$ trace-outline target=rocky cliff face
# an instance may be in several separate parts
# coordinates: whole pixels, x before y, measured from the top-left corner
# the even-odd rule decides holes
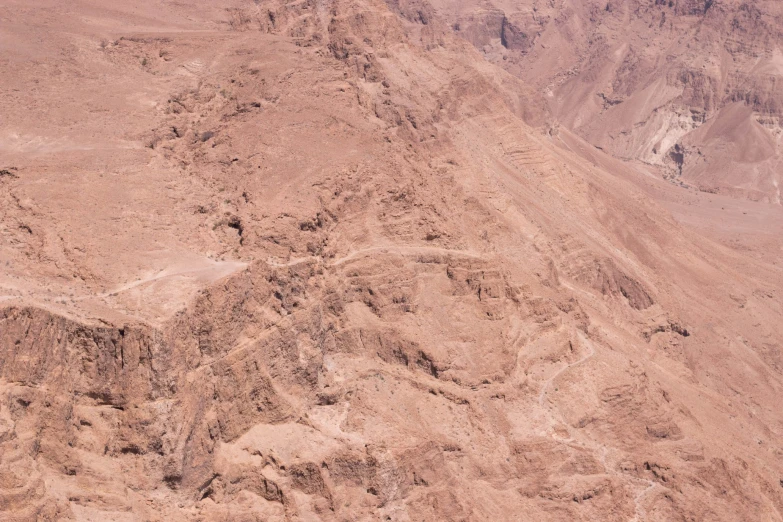
[[[61,67],[61,85],[102,93],[108,76],[114,95],[63,97],[62,122],[11,111],[3,132],[17,137],[2,152],[13,176],[0,177],[5,235],[0,324],[0,511],[5,520],[778,520],[783,510],[781,443],[780,267],[720,245],[678,222],[633,183],[627,167],[587,145],[526,81],[486,61],[474,46],[499,45],[524,56],[537,53],[531,24],[550,23],[578,34],[578,14],[477,12],[451,20],[431,5],[417,2],[274,2],[160,3],[100,8],[79,1],[35,8],[6,7],[52,47],[15,48]],[[637,22],[669,8],[675,17],[708,19],[720,5],[679,2],[629,11]],[[19,86],[38,85],[49,69],[18,69]],[[37,90],[25,98],[32,112],[57,115]],[[705,100],[707,80],[670,80],[701,86],[677,96]],[[610,21],[621,7],[573,5]],[[82,132],[66,131],[83,114],[95,114]],[[687,170],[689,150],[682,144],[673,158]],[[559,86],[566,108],[569,86]]]

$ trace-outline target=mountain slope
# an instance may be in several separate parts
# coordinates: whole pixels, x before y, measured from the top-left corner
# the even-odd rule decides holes
[[[655,166],[660,174],[683,186],[779,205],[781,124],[781,31],[783,15],[779,1],[748,2],[739,0],[608,1],[534,0],[512,3],[496,0],[487,5],[436,0],[436,12],[450,21],[456,33],[470,40],[486,57],[537,88],[548,100],[558,121],[593,144],[617,157]]]
[[[29,9],[9,4],[4,15],[31,29],[14,43],[9,90],[38,86],[58,63],[61,91],[30,90],[20,102],[29,109],[2,122],[7,145],[2,149],[3,261],[0,349],[0,508],[10,520],[543,520],[780,520],[783,503],[781,448],[780,267],[721,245],[680,224],[632,182],[630,174],[555,122],[557,117],[524,81],[489,63],[427,5],[340,0],[333,2],[237,2],[227,5],[144,2],[131,8],[72,1]],[[41,54],[31,66],[21,67],[32,48]]]

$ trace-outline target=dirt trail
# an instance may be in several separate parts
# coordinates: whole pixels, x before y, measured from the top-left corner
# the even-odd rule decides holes
[[[594,356],[596,352],[592,342],[580,331],[577,331],[577,336],[581,345],[588,348],[588,353],[580,359],[570,364],[566,365],[545,381],[538,398],[538,402],[539,406],[544,407],[544,403],[548,389],[557,378],[570,369],[585,362]],[[551,410],[551,405],[549,407]]]
[[[642,505],[643,500],[645,496],[653,490],[658,484],[650,480],[648,487],[634,497],[635,509],[635,515],[633,519],[634,522],[646,522],[646,511]]]
[[[125,284],[103,293],[95,295],[98,297],[110,297],[152,282],[163,282],[177,278],[192,279],[203,284],[207,284],[239,271],[247,267],[248,263],[237,261],[202,261],[180,265],[174,265],[161,271],[154,275],[145,277]],[[82,299],[87,299],[94,296],[86,296]],[[209,266],[198,266],[207,263]]]
[[[437,254],[459,256],[479,259],[483,256],[477,253],[470,251],[448,249],[437,247],[399,246],[377,246],[354,251],[344,257],[335,260],[331,262],[331,266],[337,266],[356,259],[371,253],[377,253],[394,255]]]
[[[651,480],[647,480],[618,471],[607,463],[608,447],[594,441],[569,438],[568,440],[578,443],[588,449],[593,453],[598,455],[599,459],[607,473],[617,476],[621,476],[627,478],[632,482],[637,481],[642,481],[647,484],[646,488],[634,497],[635,513],[633,520],[636,522],[645,522],[644,509],[642,506],[643,498],[658,484]],[[557,378],[567,371],[579,365],[584,363],[596,355],[596,350],[592,341],[580,331],[577,331],[577,336],[581,345],[588,348],[588,353],[578,360],[563,367],[545,382],[539,395],[538,402],[539,406],[544,407],[544,403],[547,391]],[[554,411],[550,403],[547,408],[551,417],[559,414]],[[562,418],[559,421],[564,422]]]

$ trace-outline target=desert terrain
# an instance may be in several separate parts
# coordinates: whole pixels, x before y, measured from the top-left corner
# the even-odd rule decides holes
[[[484,2],[433,0],[137,0],[0,0],[0,519],[11,521],[356,521],[783,521],[783,208],[780,202],[783,10],[778,2],[719,0],[495,0]]]

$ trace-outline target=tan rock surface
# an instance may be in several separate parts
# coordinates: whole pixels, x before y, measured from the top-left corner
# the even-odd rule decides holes
[[[615,150],[593,148],[590,135],[564,116],[580,99],[562,86],[551,105],[537,91],[541,81],[495,65],[474,46],[498,38],[521,53],[544,52],[523,37],[529,22],[471,6],[454,21],[442,5],[371,0],[178,2],[147,0],[131,4],[71,0],[2,3],[0,124],[0,465],[0,518],[8,520],[783,520],[782,312],[781,206],[681,188]],[[756,111],[726,103],[714,118],[688,135],[703,142],[756,131]],[[769,150],[760,138],[754,150],[726,151],[734,161],[766,159]],[[569,54],[545,62],[553,75],[567,73]],[[738,133],[723,118],[746,121],[749,130]],[[694,10],[679,1],[675,18]],[[658,97],[668,89],[647,83]],[[584,101],[590,122],[600,119]]]

